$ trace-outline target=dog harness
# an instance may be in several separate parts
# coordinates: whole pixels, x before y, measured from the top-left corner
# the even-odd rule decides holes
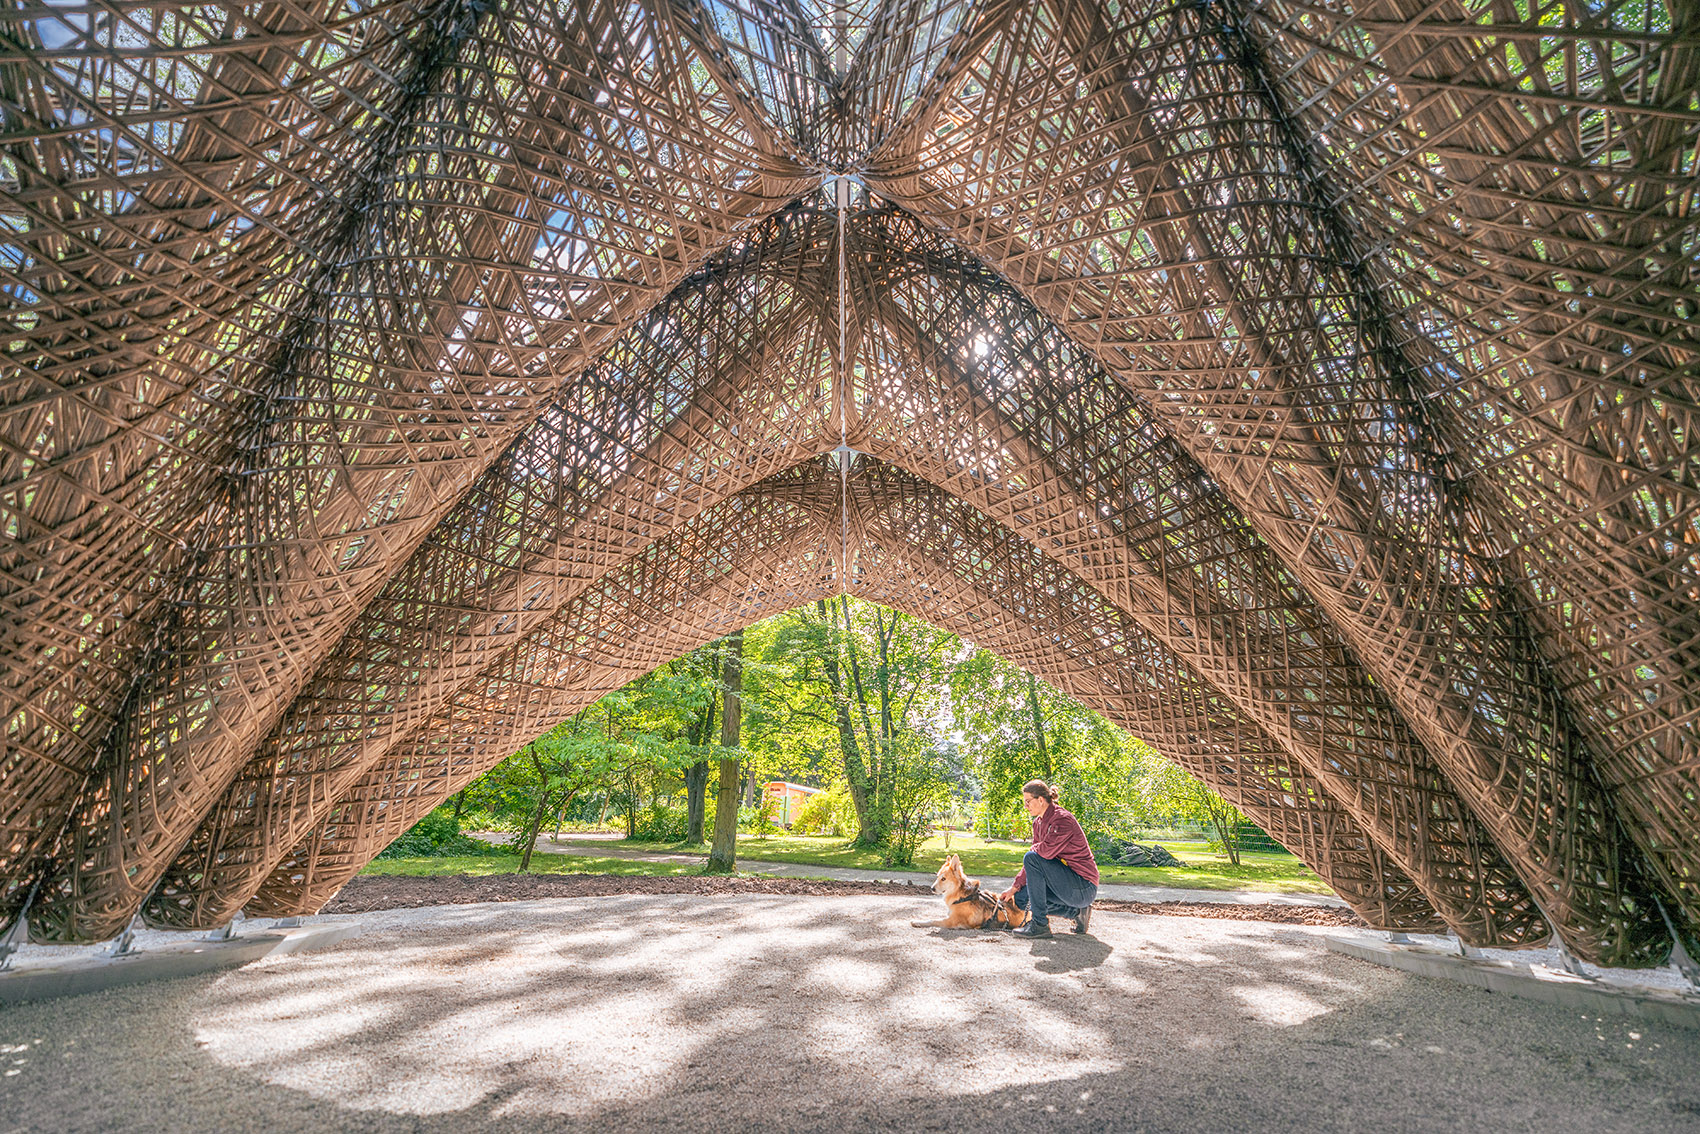
[[[994,895],[983,892],[977,882],[966,896],[951,900],[951,904],[963,904],[969,902],[975,902],[987,909],[988,913],[986,920],[982,922],[980,928],[1006,929],[1010,928],[1009,912],[1002,902]]]

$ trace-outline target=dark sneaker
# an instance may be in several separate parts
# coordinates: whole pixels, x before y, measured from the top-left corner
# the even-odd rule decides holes
[[[1080,909],[1074,919],[1075,924],[1073,932],[1077,934],[1085,934],[1089,932],[1089,926],[1093,907],[1089,905]]]
[[[1051,939],[1053,935],[1047,923],[1042,923],[1035,921],[1030,921],[1012,932],[1015,936],[1030,939]]]

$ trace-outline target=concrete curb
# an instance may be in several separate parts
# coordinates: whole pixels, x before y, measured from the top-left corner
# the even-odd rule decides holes
[[[265,957],[290,955],[327,947],[359,933],[359,923],[344,922],[309,926],[285,931],[269,931],[217,941],[201,938],[185,940],[116,957],[105,955],[105,946],[93,946],[68,959],[31,964],[0,973],[0,1004],[17,1004],[234,969]]]
[[[1516,963],[1461,956],[1419,946],[1388,943],[1330,936],[1325,940],[1332,951],[1413,974],[1470,985],[1490,991],[1602,1015],[1627,1016],[1700,1030],[1700,996],[1689,996],[1658,989],[1632,989],[1618,987],[1565,972]]]

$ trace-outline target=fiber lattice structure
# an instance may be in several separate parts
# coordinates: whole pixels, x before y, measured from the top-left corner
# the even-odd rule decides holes
[[[310,912],[432,804],[604,690],[753,619],[844,591],[894,605],[998,650],[1133,729],[1235,800],[1380,927],[1452,930],[1477,945],[1563,940],[1585,959],[1650,965],[1700,924],[1700,206],[1700,16],[1679,0],[1186,0],[865,0],[410,1],[239,5],[18,0],[0,22],[0,287],[7,323],[0,406],[0,926],[27,912],[36,940],[102,940],[129,922],[212,927],[237,912]]]

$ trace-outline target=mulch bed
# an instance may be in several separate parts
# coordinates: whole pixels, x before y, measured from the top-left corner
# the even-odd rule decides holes
[[[678,875],[664,876],[579,874],[505,874],[482,876],[364,876],[353,878],[322,912],[336,914],[453,904],[636,894],[673,895],[775,894],[827,896],[862,895],[932,898],[927,888],[908,883]],[[1243,905],[1196,902],[1153,903],[1101,900],[1094,905],[1096,911],[1270,922],[1330,927],[1362,927],[1366,924],[1348,910],[1328,907],[1266,904]]]

